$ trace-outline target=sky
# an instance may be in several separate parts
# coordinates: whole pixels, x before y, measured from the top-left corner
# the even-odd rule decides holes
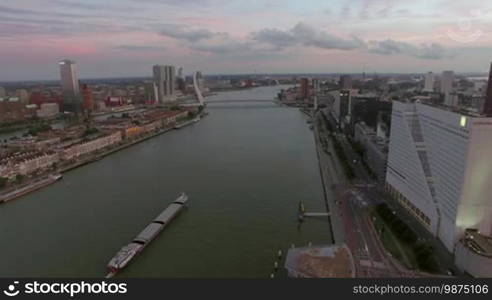
[[[57,60],[66,59],[76,60],[81,78],[150,76],[154,64],[168,64],[183,67],[186,75],[200,69],[206,74],[287,73],[420,72],[451,70],[458,72],[487,72],[492,60],[492,1],[483,0],[218,0],[1,0],[0,5],[0,81],[58,79],[59,75]]]

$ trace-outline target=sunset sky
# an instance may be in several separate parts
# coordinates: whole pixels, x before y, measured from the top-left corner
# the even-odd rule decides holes
[[[184,67],[186,74],[199,69],[208,74],[229,73],[273,73],[296,72],[328,73],[335,72],[440,72],[447,69],[463,72],[486,72],[492,59],[492,1],[476,0],[332,0],[136,0],[1,0],[0,5],[0,81],[4,81],[58,78],[57,60],[66,58],[76,60],[82,78],[150,76],[153,64],[171,64]]]

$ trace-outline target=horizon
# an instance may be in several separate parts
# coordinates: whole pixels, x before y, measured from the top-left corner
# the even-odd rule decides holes
[[[222,76],[226,77],[229,76],[302,76],[333,76],[348,75],[355,76],[359,75],[362,76],[362,73],[303,73],[287,72],[288,73],[226,73],[204,74],[205,77]],[[101,80],[115,80],[122,79],[120,80],[141,79],[153,79],[152,75],[142,75],[140,76],[126,76],[128,77],[120,76],[98,77],[87,77],[79,78],[79,81],[90,80],[88,81]],[[413,75],[424,75],[429,72],[366,72],[365,75],[369,77],[374,76],[387,76],[404,75],[408,76]],[[0,81],[0,84],[32,83],[41,82],[56,82],[60,81],[60,78],[49,78],[45,79],[28,79],[22,80]],[[460,76],[478,77],[483,76],[488,77],[488,72],[455,72],[455,75]],[[185,74],[186,78],[192,76],[192,74]],[[442,73],[432,72],[438,76]]]
[[[59,74],[57,61],[66,58],[76,61],[82,78],[113,78],[150,76],[153,64],[167,64],[184,67],[185,73],[201,69],[205,74],[288,74],[365,73],[439,73],[443,70],[453,70],[457,73],[487,73],[492,59],[492,37],[490,33],[492,22],[492,4],[476,0],[459,3],[449,0],[414,1],[407,3],[391,0],[338,0],[327,3],[318,0],[305,3],[294,1],[253,1],[195,0],[182,3],[172,0],[122,0],[118,1],[46,0],[42,8],[35,0],[4,0],[0,6],[0,40],[3,46],[0,50],[1,82],[57,80]]]

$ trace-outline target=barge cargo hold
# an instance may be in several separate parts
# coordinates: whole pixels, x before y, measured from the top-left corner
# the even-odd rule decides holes
[[[111,277],[129,264],[132,259],[136,257],[148,244],[150,244],[161,231],[179,214],[188,201],[188,196],[184,193],[183,193],[158,216],[139,234],[134,239],[131,243],[123,247],[110,261],[107,266],[110,272],[106,277]]]

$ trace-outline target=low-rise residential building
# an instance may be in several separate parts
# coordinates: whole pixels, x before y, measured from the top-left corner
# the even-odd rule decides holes
[[[176,111],[178,112],[173,112],[166,114],[163,120],[164,124],[164,126],[169,126],[173,125],[179,120],[181,120],[188,117],[189,113],[188,111]]]
[[[126,128],[124,131],[124,138],[127,139],[131,139],[139,136],[145,133],[145,129],[143,127],[139,126],[131,126],[133,127]]]
[[[45,153],[41,155],[30,159],[28,159],[23,161],[19,164],[18,173],[24,175],[28,175],[40,170],[46,169],[50,167],[59,162],[60,158],[58,153]]]
[[[163,123],[160,119],[159,121],[155,121],[141,126],[143,127],[143,128],[146,133],[158,130],[158,129],[162,128],[163,124]]]
[[[118,143],[122,141],[122,137],[121,132],[115,132],[115,133],[87,142],[75,145],[63,150],[63,156],[62,154],[63,159],[68,160],[76,158],[91,153]]]
[[[29,136],[27,137],[10,140],[5,146],[9,148],[17,149],[22,150],[36,150],[47,149],[55,145],[59,144],[61,140],[60,137],[55,137],[43,139],[43,138]]]
[[[28,175],[38,171],[46,169],[50,167],[59,162],[60,157],[58,153],[54,152],[41,152],[31,151],[29,152],[17,153],[4,158],[0,160],[0,177],[11,178],[15,178],[16,175],[20,174],[24,175]]]

